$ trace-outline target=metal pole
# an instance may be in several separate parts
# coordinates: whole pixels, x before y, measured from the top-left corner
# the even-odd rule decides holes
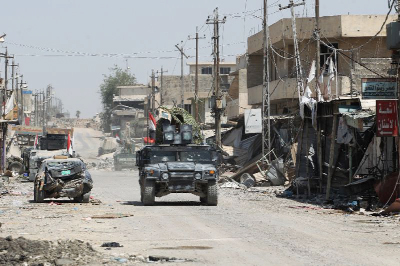
[[[268,16],[268,7],[267,0],[264,0],[264,5],[263,28],[263,34],[264,38],[263,43],[263,57],[264,55],[263,62],[264,67],[263,76],[263,93],[262,108],[263,112],[262,123],[262,144],[263,142],[262,149],[262,154],[263,158],[268,160],[270,163],[271,159],[270,150],[271,149],[270,136],[270,107],[269,74],[269,48],[268,43],[269,39]],[[263,165],[265,162],[263,159]],[[265,169],[266,165],[263,166]]]
[[[163,94],[162,96],[163,92],[163,68],[161,68],[161,72],[160,85],[160,105],[163,106]]]
[[[21,102],[22,118],[22,122],[21,120],[22,125],[25,125],[25,121],[24,106],[24,86],[23,79],[21,76],[21,88],[20,86],[21,92]]]
[[[183,57],[183,53],[181,53],[181,108],[184,109],[184,73],[183,66],[184,68],[183,64],[184,62]],[[181,47],[182,51],[183,51],[183,46]]]
[[[14,84],[16,83],[14,83],[15,75],[15,63],[13,58],[12,62],[12,66],[11,64],[12,68],[12,75],[11,73],[12,77],[12,87],[11,85],[13,92],[15,88]]]
[[[181,54],[181,108],[184,109],[184,79],[183,62],[183,57],[186,56],[184,57],[188,58],[184,52],[183,47],[184,46],[178,47],[180,46],[176,45],[175,46]]]
[[[6,107],[7,94],[8,80],[8,51],[6,48],[5,59],[5,83],[3,97],[3,119],[5,119],[6,113],[5,115]]]
[[[320,87],[319,81],[320,69],[321,65],[320,60],[320,47],[319,26],[319,0],[315,0],[315,18],[316,26],[315,24],[316,46],[316,70],[315,74],[316,82],[316,88]],[[318,127],[317,145],[319,172],[319,178],[320,192],[322,192],[323,167],[322,162],[323,164],[323,155],[321,129],[321,124],[319,124]],[[318,94],[320,90],[316,90]],[[317,95],[317,99],[319,99],[319,95]],[[331,99],[331,95],[329,95],[330,100]]]
[[[221,102],[220,87],[220,62],[219,41],[219,23],[218,18],[219,20],[218,8],[216,8],[215,18],[216,20],[215,28],[216,32],[215,39],[216,37],[216,91],[216,143],[218,147],[221,147],[221,111],[222,106],[220,106]]]
[[[198,68],[199,46],[198,48],[199,40],[198,29],[196,26],[196,62],[195,81],[195,118],[196,122],[199,122],[199,116],[198,99],[199,88],[198,73]]]
[[[155,109],[155,74],[153,69],[152,71],[152,75],[151,77],[152,81],[151,79],[152,84],[151,87],[152,85],[152,89],[151,110],[153,115],[154,115]]]

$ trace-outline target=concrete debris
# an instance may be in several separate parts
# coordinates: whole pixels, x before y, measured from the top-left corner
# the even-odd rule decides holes
[[[224,188],[242,189],[247,188],[247,187],[236,182],[226,182],[219,187]]]
[[[244,185],[248,188],[253,187],[255,185],[256,181],[254,177],[247,173],[245,173],[241,176],[240,181],[240,183]]]
[[[69,265],[69,261],[73,261],[75,265],[85,265],[97,260],[100,256],[92,247],[91,245],[79,240],[60,240],[56,242],[34,240],[30,240],[20,237],[15,239],[10,236],[4,238],[0,237],[0,265]]]

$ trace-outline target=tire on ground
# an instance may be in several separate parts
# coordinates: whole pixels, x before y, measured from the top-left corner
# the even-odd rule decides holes
[[[75,197],[74,200],[75,201],[79,203],[89,203],[90,201],[90,192],[86,193],[78,197]]]
[[[150,206],[154,205],[155,201],[155,181],[151,180],[145,180],[144,182],[143,197],[143,201],[142,201],[145,206]]]
[[[207,203],[207,197],[200,197],[200,202],[203,203]]]
[[[19,162],[12,162],[8,167],[9,170],[13,172],[18,172],[16,173],[22,174],[23,172],[23,165]]]
[[[218,202],[218,185],[216,181],[209,181],[208,185],[207,186],[207,194],[206,201],[207,205],[212,206],[217,206]]]

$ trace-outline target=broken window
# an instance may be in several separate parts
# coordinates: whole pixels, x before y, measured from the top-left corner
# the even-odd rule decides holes
[[[188,113],[192,114],[192,105],[190,104],[184,104],[184,108]]]
[[[326,73],[327,73],[329,65],[329,62],[327,62],[328,58],[332,55],[332,59],[335,64],[337,64],[336,54],[334,54],[334,49],[333,49],[322,44],[320,46],[320,65],[321,69],[324,67]],[[329,45],[337,49],[339,48],[338,45],[338,43],[330,43]],[[324,66],[325,64],[325,68]]]

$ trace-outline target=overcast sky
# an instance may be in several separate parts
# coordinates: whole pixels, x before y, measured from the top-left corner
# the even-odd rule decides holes
[[[77,109],[81,111],[81,117],[91,117],[102,110],[98,91],[103,79],[103,74],[108,74],[110,66],[117,65],[123,68],[129,67],[140,83],[147,83],[152,69],[160,70],[162,66],[171,74],[180,75],[179,53],[174,49],[175,45],[183,41],[188,56],[195,56],[195,40],[188,40],[189,35],[194,35],[198,26],[200,30],[200,35],[205,35],[206,39],[200,41],[200,61],[211,61],[211,40],[212,26],[204,23],[208,16],[212,15],[214,8],[219,7],[220,16],[227,16],[227,22],[221,29],[222,58],[226,61],[235,61],[235,56],[246,52],[246,38],[262,29],[260,17],[263,0],[56,0],[1,0],[0,34],[7,33],[6,42],[0,46],[1,53],[5,51],[4,47],[8,47],[9,53],[14,54],[21,73],[32,91],[43,89],[50,83],[55,88],[57,97],[62,98],[66,108],[74,115]],[[385,14],[388,10],[387,0],[320,0],[320,16],[344,14]],[[278,4],[287,5],[289,0],[269,0],[269,23],[271,24],[282,18],[289,17],[288,11],[279,11]],[[300,16],[314,16],[314,1],[306,1],[305,7],[296,7],[296,13]],[[1,76],[4,76],[4,70],[1,66]],[[187,62],[193,62],[195,58],[190,58]],[[126,55],[134,57],[126,60]],[[5,65],[1,58],[0,66]]]

